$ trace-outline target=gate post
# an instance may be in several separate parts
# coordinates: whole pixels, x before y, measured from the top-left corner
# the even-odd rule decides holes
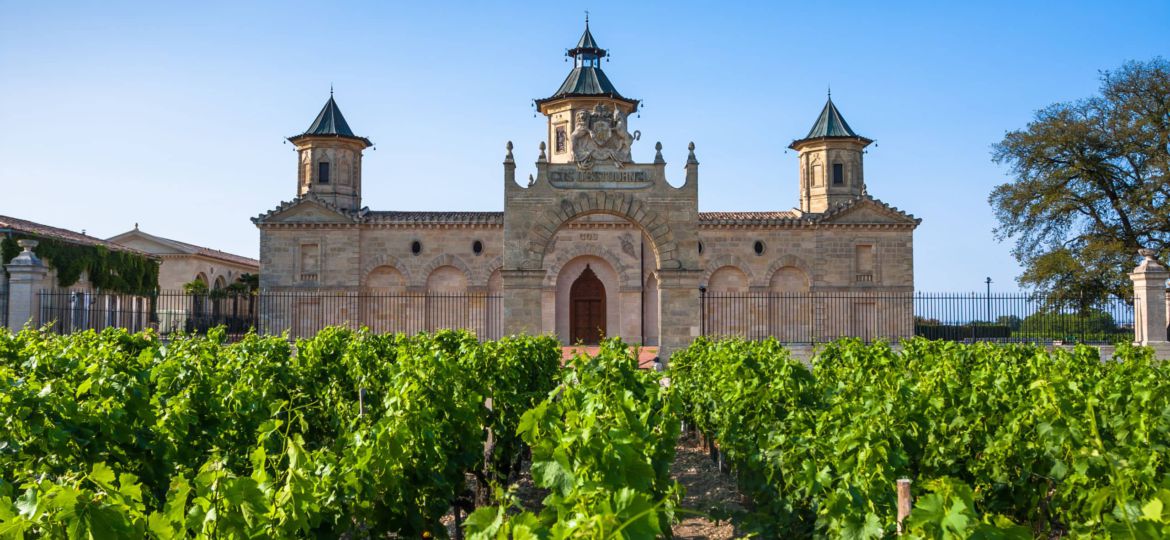
[[[1142,249],[1138,252],[1145,259],[1129,274],[1134,284],[1135,345],[1164,345],[1167,341],[1167,294],[1166,289],[1167,281],[1170,277],[1170,270],[1154,259],[1154,250]]]
[[[705,296],[701,296],[700,290],[698,286],[702,272],[698,270],[659,269],[660,302],[659,303],[660,343],[658,354],[664,364],[669,364],[669,354],[687,348],[693,340],[700,335],[705,317],[702,313]]]
[[[8,312],[7,325],[13,331],[19,331],[25,324],[35,320],[39,307],[39,299],[36,293],[44,286],[43,282],[48,273],[48,269],[42,261],[32,251],[38,244],[36,240],[23,239],[18,241],[18,245],[23,248],[22,252],[14,258],[6,266],[9,275],[8,294]]]
[[[502,291],[503,300],[504,335],[526,334],[535,336],[543,333],[543,313],[542,298],[544,270],[517,270],[505,269],[501,271],[503,283]],[[562,340],[568,337],[562,335]]]

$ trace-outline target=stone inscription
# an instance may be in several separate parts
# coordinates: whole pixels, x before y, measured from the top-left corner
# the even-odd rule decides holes
[[[550,184],[556,187],[588,188],[597,189],[632,189],[648,187],[652,182],[647,171],[600,171],[561,170],[549,172]]]
[[[595,241],[599,240],[599,235],[596,233],[579,233],[579,240],[584,241]]]

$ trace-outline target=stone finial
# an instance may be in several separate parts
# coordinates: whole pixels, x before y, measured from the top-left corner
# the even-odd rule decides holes
[[[662,153],[662,144],[659,140],[655,145],[656,154],[654,160],[654,164],[661,164],[665,163]]]
[[[511,141],[507,141],[506,146],[506,151],[507,151],[505,159],[508,163],[514,161],[513,152],[513,144]]]
[[[44,267],[42,262],[33,251],[39,244],[38,240],[28,239],[21,239],[16,242],[24,250],[11,260],[9,264],[10,273],[15,267]]]
[[[535,180],[532,174],[529,174],[527,187],[531,187],[535,184]]]
[[[538,162],[543,162],[547,161],[546,150],[546,143],[542,140],[539,145],[539,153]]]
[[[1137,253],[1143,258],[1134,270],[1136,272],[1163,272],[1167,271],[1167,267],[1155,258],[1157,253],[1154,249],[1140,248]]]
[[[695,150],[695,145],[692,140],[688,145],[689,154],[687,160],[687,164],[698,164],[697,158],[696,158],[694,150]]]
[[[1135,345],[1165,344],[1168,340],[1167,331],[1168,310],[1170,304],[1167,300],[1166,282],[1170,277],[1170,271],[1155,258],[1156,251],[1149,249],[1139,249],[1138,253],[1144,258],[1129,276],[1134,284],[1134,317]]]

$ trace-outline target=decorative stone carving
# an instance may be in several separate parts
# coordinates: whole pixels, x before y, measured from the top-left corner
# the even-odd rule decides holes
[[[633,235],[626,233],[620,237],[621,247],[623,252],[631,257],[637,257],[637,253],[633,241]]]
[[[626,117],[621,111],[599,104],[591,111],[577,111],[571,138],[573,159],[580,170],[590,170],[596,163],[610,163],[619,168],[632,161],[630,150],[633,141],[640,139],[640,132],[636,131],[632,134],[627,130]]]

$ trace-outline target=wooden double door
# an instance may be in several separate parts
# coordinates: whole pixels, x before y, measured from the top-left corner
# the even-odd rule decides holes
[[[569,311],[570,325],[570,343],[598,344],[603,336],[606,328],[606,312],[605,289],[604,285],[588,265],[570,287]]]

